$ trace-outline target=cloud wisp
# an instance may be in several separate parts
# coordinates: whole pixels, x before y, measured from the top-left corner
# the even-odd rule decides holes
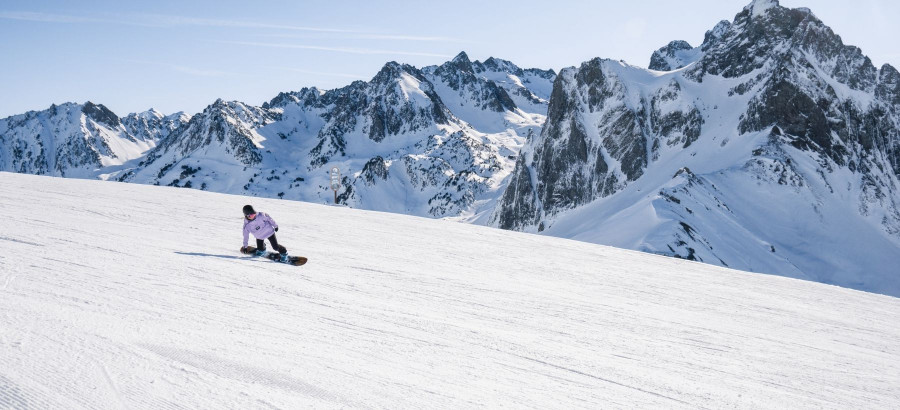
[[[300,31],[340,33],[359,33],[357,31],[334,28],[329,28],[274,24],[248,21],[200,18],[173,15],[153,14],[108,14],[104,17],[87,17],[74,15],[24,11],[12,11],[0,10],[0,19],[4,19],[52,23],[100,23],[147,27],[199,26],[289,30]]]
[[[329,34],[334,38],[343,39],[394,40],[425,42],[464,42],[463,40],[447,37],[376,33],[339,28],[319,27],[266,23],[255,21],[201,18],[174,15],[156,14],[119,14],[102,17],[93,16],[89,17],[74,15],[24,11],[10,11],[0,10],[0,19],[27,21],[49,23],[97,23],[133,26],[166,28],[182,26],[230,28],[263,29],[308,32],[312,33]],[[293,37],[289,34],[272,34],[268,36],[285,37]]]
[[[165,67],[171,70],[191,75],[202,77],[212,77],[216,78],[229,77],[237,77],[246,76],[246,74],[217,70],[213,70],[182,65],[157,61],[152,61],[129,59],[123,59],[122,61],[129,63],[145,65],[152,65],[161,67]]]
[[[473,43],[470,41],[449,37],[403,35],[391,34],[363,33],[354,34],[350,33],[347,34],[323,36],[314,34],[298,34],[272,33],[270,34],[257,34],[258,37],[295,39],[338,39],[371,40],[387,40],[400,41],[423,42],[465,43]]]
[[[100,19],[77,16],[56,14],[49,13],[35,12],[7,11],[0,10],[0,19],[27,21],[37,22],[58,23],[87,23],[106,22]]]
[[[226,44],[274,48],[315,50],[336,52],[353,54],[376,55],[395,55],[418,56],[450,58],[454,56],[444,54],[421,52],[416,52],[393,50],[387,50],[363,48],[341,47],[322,46],[302,44],[277,43],[250,42],[246,41],[221,42]]]
[[[229,72],[217,70],[211,70],[201,69],[193,67],[174,64],[164,64],[173,70],[197,76],[208,77],[223,77],[238,76],[241,74]]]
[[[288,71],[305,74],[315,75],[336,77],[345,78],[356,80],[364,80],[367,78],[361,75],[355,74],[344,73],[334,72],[328,72],[312,71],[295,68],[291,67],[277,66],[269,66],[268,68],[272,69]]]
[[[268,29],[317,32],[334,33],[357,33],[357,31],[334,28],[313,27],[305,26],[274,24],[248,21],[200,18],[181,16],[153,14],[140,15],[138,21],[142,20],[148,24],[167,27],[174,26],[194,26],[217,27]]]

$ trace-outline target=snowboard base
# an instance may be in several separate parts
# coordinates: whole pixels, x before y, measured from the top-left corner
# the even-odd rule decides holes
[[[296,266],[300,266],[305,264],[308,260],[308,258],[299,256],[289,256],[287,262],[281,262],[280,258],[280,254],[275,252],[268,252],[265,256],[266,258],[276,262],[290,264]],[[241,249],[241,253],[250,255],[255,254],[257,249],[252,246],[248,246]]]
[[[290,264],[296,266],[300,266],[306,263],[309,260],[305,257],[295,256],[288,256],[287,262],[282,262],[280,258],[280,254],[278,253],[269,252],[265,257],[273,261],[277,262]]]

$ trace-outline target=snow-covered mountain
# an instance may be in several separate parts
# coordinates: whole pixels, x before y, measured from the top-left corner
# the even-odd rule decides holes
[[[163,117],[157,113],[133,114],[121,119],[103,105],[87,102],[83,104],[70,103],[52,106],[45,111],[32,111],[0,120],[0,170],[36,174],[70,177],[93,178],[104,172],[144,155],[167,131],[177,127],[184,118],[180,116]]]
[[[215,188],[223,191],[234,190],[235,180],[242,168],[259,166],[262,156],[257,146],[264,138],[253,130],[273,121],[273,116],[266,110],[236,102],[225,102],[220,99],[192,118],[183,126],[173,131],[145,156],[137,168],[130,169],[115,177],[121,181],[139,179],[140,183],[154,182],[158,184],[165,176],[177,175],[166,185],[192,187],[193,178],[197,172],[203,171],[202,175],[206,175],[210,181],[217,180]],[[174,167],[188,156],[194,156],[195,162],[211,161],[222,163],[218,169],[204,171],[198,167],[192,168],[187,161],[178,168]],[[207,189],[206,185],[198,185],[197,188]]]
[[[700,49],[693,47],[685,41],[681,40],[676,40],[671,42],[666,46],[659,49],[652,54],[648,69],[660,71],[669,71],[679,69],[695,62],[702,55]]]
[[[343,172],[343,186],[338,201],[359,208],[435,217],[462,217],[486,213],[514,165],[514,159],[528,132],[535,132],[543,124],[554,72],[534,69],[524,70],[507,61],[491,58],[483,62],[471,62],[464,52],[448,63],[421,69],[390,61],[370,82],[358,81],[339,89],[323,91],[313,88],[278,95],[260,108],[237,102],[218,101],[190,120],[188,125],[171,133],[136,167],[115,176],[122,181],[192,187],[215,191],[318,202],[332,201],[328,171],[336,165]]]
[[[128,114],[120,119],[123,125],[129,133],[137,138],[148,141],[158,141],[189,121],[190,117],[186,114],[182,112],[169,115],[165,115],[152,108],[144,112]]]
[[[898,408],[900,400],[900,299],[799,280],[740,272],[715,266],[585,243],[438,220],[312,204],[154,186],[0,173],[0,215],[0,240],[0,408],[75,409],[110,408],[327,408],[454,409],[484,407],[586,409],[605,408]],[[311,258],[305,266],[296,267],[240,255],[241,207],[248,202],[273,216],[280,224],[279,239],[291,253]]]
[[[454,115],[481,131],[494,133],[507,131],[510,127],[520,128],[524,125],[537,125],[538,129],[543,123],[555,73],[551,70],[546,71],[537,69],[524,70],[508,61],[490,57],[483,63],[479,61],[471,62],[465,53],[461,53],[452,60],[442,65],[425,67],[423,71],[430,82],[436,86],[435,91]]]
[[[488,214],[514,164],[514,159],[528,134],[538,131],[544,122],[549,94],[556,74],[551,70],[523,69],[504,59],[471,60],[462,52],[444,65],[419,68],[390,61],[370,82],[358,81],[339,89],[323,91],[313,88],[281,94],[259,107],[239,102],[218,100],[191,118],[182,113],[166,116],[154,110],[118,117],[100,104],[67,104],[41,112],[11,117],[0,122],[0,170],[28,173],[107,179],[319,202],[332,202],[328,171],[337,165],[342,172],[344,185],[337,200],[353,207],[435,217],[471,219]],[[74,145],[51,155],[44,153],[45,146]],[[75,112],[83,108],[84,113],[56,119],[58,109]]]
[[[511,180],[491,218],[492,224],[504,228],[536,232],[697,260],[744,270],[779,274],[900,296],[900,158],[900,77],[890,64],[877,69],[856,47],[846,45],[808,9],[786,9],[773,0],[756,0],[737,14],[732,22],[719,23],[696,50],[677,41],[653,54],[652,71],[611,60],[595,59],[562,71],[555,81],[546,124],[523,148]]]

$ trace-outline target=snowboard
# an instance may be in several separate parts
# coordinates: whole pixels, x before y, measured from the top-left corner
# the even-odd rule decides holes
[[[276,262],[290,264],[296,266],[300,266],[305,264],[309,259],[305,257],[295,256],[289,256],[286,262],[280,262],[280,254],[276,252],[268,252],[265,257],[271,260]],[[240,251],[245,254],[253,254],[256,252],[256,248],[252,246],[244,247]]]

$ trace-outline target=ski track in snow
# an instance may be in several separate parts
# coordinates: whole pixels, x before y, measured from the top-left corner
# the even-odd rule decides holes
[[[703,264],[578,242],[445,221],[287,201],[243,197],[183,189],[0,173],[0,356],[0,408],[461,408],[479,407],[554,408],[660,407],[669,408],[888,408],[900,406],[900,299],[776,276],[745,273]],[[306,266],[296,267],[240,256],[241,206],[249,202],[280,222],[279,239],[293,254],[311,258]]]

